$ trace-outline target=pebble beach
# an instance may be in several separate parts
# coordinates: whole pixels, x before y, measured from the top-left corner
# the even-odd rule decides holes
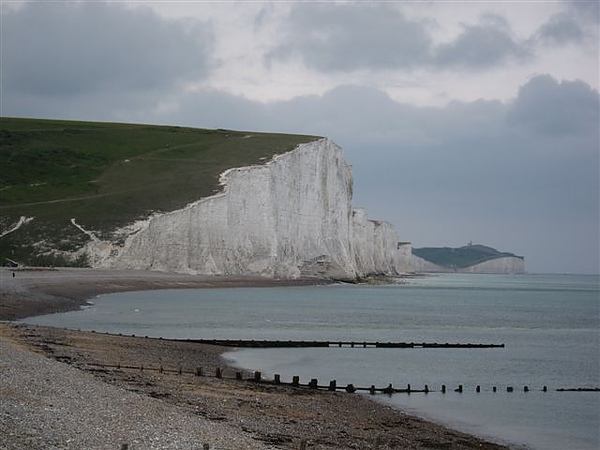
[[[17,270],[0,269],[0,399],[0,449],[205,449],[370,449],[473,449],[498,450],[508,448],[412,416],[379,403],[364,395],[322,391],[252,382],[252,374],[243,374],[239,381],[240,368],[228,367],[220,347],[139,337],[120,336],[23,324],[14,321],[29,316],[76,309],[95,296],[104,293],[149,289],[200,288],[288,285],[290,280],[213,278],[138,271],[118,271],[85,269]],[[298,280],[293,284],[315,284],[317,280]],[[222,377],[216,378],[217,368]]]

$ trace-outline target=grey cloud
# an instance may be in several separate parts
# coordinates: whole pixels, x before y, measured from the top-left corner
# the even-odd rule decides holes
[[[581,82],[559,82],[550,76],[539,76],[526,83],[511,104],[496,101],[454,102],[442,108],[412,106],[395,101],[379,90],[357,86],[341,86],[321,96],[308,96],[280,102],[263,104],[219,91],[205,90],[184,94],[172,94],[173,109],[161,108],[144,96],[127,98],[119,105],[128,121],[243,130],[302,133],[327,136],[344,147],[355,178],[354,205],[366,207],[371,217],[389,220],[395,224],[402,239],[411,240],[417,245],[462,245],[471,240],[526,255],[529,271],[598,272],[599,163],[598,92]],[[70,108],[78,113],[70,118],[113,118],[114,106],[97,97],[89,97],[89,104],[44,102],[48,117],[58,117]],[[554,245],[567,240],[568,246]]]
[[[536,38],[548,45],[561,45],[580,42],[584,37],[584,32],[574,18],[570,14],[562,13],[554,16],[546,23],[542,25],[536,34]]]
[[[79,95],[97,92],[112,92],[161,89],[179,80],[201,78],[205,76],[209,67],[212,39],[210,29],[199,25],[187,31],[178,23],[160,18],[148,9],[139,8],[131,9],[114,3],[78,2],[28,2],[19,9],[3,11],[3,90],[8,93],[17,92],[50,96]]]
[[[211,128],[222,128],[240,130],[273,132],[278,130],[276,126],[271,126],[266,105],[222,91],[209,89],[196,91],[185,95],[173,94],[168,100],[175,105],[173,109],[164,110],[153,105],[148,107],[144,105],[131,107],[126,111],[127,117],[133,117],[136,122],[147,123],[170,124],[184,126]]]
[[[598,93],[582,82],[559,82],[549,76],[539,76],[527,82],[511,105],[496,101],[454,102],[442,108],[415,107],[397,102],[378,90],[356,86],[341,86],[321,96],[310,96],[264,105],[217,92],[201,92],[186,98],[173,122],[199,126],[228,127],[232,124],[239,128],[325,135],[345,147],[348,161],[354,166],[355,188],[355,205],[366,207],[371,217],[388,219],[395,223],[402,239],[412,240],[416,245],[461,245],[472,239],[526,255],[530,271],[558,271],[593,272],[598,270],[597,256],[599,200],[598,183],[598,122],[594,123],[593,103],[598,101]],[[576,130],[568,128],[557,135],[556,122],[561,123],[574,113],[574,123],[592,113]],[[554,244],[565,239],[569,241],[568,249]],[[208,104],[220,105],[207,112]],[[566,113],[556,118],[563,105]],[[164,124],[165,117],[156,120]]]
[[[340,71],[367,68],[406,68],[421,64],[428,59],[431,43],[423,24],[406,19],[400,11],[387,4],[370,4],[366,5],[350,4],[335,5],[329,4],[295,4],[283,29],[284,40],[268,56],[269,60],[300,56],[308,66],[324,71]]]
[[[353,4],[317,5],[295,4],[284,26],[283,40],[267,57],[267,61],[298,57],[309,67],[325,72],[370,69],[411,69],[419,67],[436,68],[464,68],[482,70],[491,68],[510,60],[522,61],[534,56],[527,41],[522,42],[513,37],[506,21],[501,17],[489,15],[482,17],[478,25],[465,25],[461,34],[451,42],[435,46],[430,36],[427,23],[408,20],[399,9],[388,4],[363,5]]]
[[[507,115],[507,120],[511,125],[532,130],[537,133],[549,135],[557,135],[590,133],[598,130],[600,101],[599,93],[580,81],[565,81],[559,82],[550,76],[544,75],[534,77],[525,85],[520,88],[518,96]]]
[[[588,44],[597,55],[598,35],[598,26],[600,23],[600,3],[596,1],[569,0],[563,3],[562,11],[554,15],[544,24],[538,29],[531,39],[532,44],[542,44],[548,46],[560,46],[572,44]]]
[[[271,13],[273,12],[274,8],[273,4],[269,3],[263,6],[262,6],[254,19],[254,30],[256,31],[262,27],[268,20]]]
[[[567,0],[566,2],[567,10],[573,12],[577,18],[581,19],[582,21],[596,24],[600,23],[600,2],[593,0],[588,1],[574,0]]]
[[[508,60],[524,60],[533,56],[526,43],[519,43],[510,33],[502,23],[496,20],[485,24],[470,26],[464,26],[463,32],[451,43],[440,45],[436,50],[434,61],[435,65],[442,67],[457,67],[483,69],[494,67]]]

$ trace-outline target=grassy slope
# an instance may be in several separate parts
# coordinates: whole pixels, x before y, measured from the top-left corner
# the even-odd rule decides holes
[[[83,244],[88,239],[69,222],[75,217],[78,223],[107,237],[111,230],[143,217],[154,211],[170,211],[180,208],[194,200],[211,195],[219,190],[218,175],[228,168],[258,164],[274,155],[291,150],[300,143],[314,140],[315,136],[306,136],[127,124],[0,118],[0,230],[6,230],[22,216],[36,217],[31,223],[0,239],[0,263],[7,257],[25,263],[39,265],[65,263],[52,257],[37,255],[51,248],[70,250]],[[39,241],[47,242],[42,247],[33,245]]]
[[[520,257],[510,253],[504,252],[500,252],[493,248],[481,245],[470,245],[458,248],[451,248],[447,247],[437,248],[432,247],[420,248],[413,248],[412,253],[424,259],[437,265],[449,268],[465,268],[490,260],[506,257]]]

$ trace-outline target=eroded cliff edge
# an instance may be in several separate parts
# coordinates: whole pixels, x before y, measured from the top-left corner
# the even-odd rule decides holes
[[[386,222],[369,220],[364,210],[352,208],[353,179],[351,166],[346,163],[342,148],[325,138],[297,146],[293,151],[278,155],[263,165],[230,169],[221,175],[222,192],[190,204],[182,209],[154,216],[119,231],[121,244],[93,239],[83,249],[93,267],[140,269],[214,275],[254,275],[282,278],[313,276],[352,279],[374,273],[392,275],[409,271],[410,251],[407,245],[399,245],[399,239],[392,225]]]

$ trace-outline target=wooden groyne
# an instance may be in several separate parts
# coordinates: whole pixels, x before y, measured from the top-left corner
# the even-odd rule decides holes
[[[240,371],[236,371],[234,376],[221,368],[217,368],[212,372],[205,370],[201,367],[197,367],[193,370],[182,368],[168,368],[158,365],[137,366],[119,363],[111,364],[97,362],[87,364],[93,370],[103,370],[110,369],[139,371],[139,373],[157,372],[161,374],[170,374],[182,376],[211,377],[222,379],[234,379],[238,381],[271,385],[285,386],[293,388],[335,392],[339,391],[349,393],[364,392],[372,395],[381,394],[389,395],[398,394],[421,394],[438,393],[445,394],[454,392],[460,394],[470,391],[478,394],[485,393],[494,393],[504,392],[508,393],[519,392],[527,393],[536,391],[545,393],[549,391],[546,385],[536,389],[526,385],[517,388],[511,385],[504,386],[499,389],[497,386],[488,387],[478,385],[465,388],[461,383],[455,387],[448,387],[444,384],[437,386],[424,385],[420,387],[409,384],[401,387],[390,384],[384,387],[368,386],[357,386],[353,384],[338,384],[336,380],[332,380],[327,384],[321,384],[318,379],[314,378],[302,383],[299,376],[293,376],[290,381],[283,381],[280,374],[275,374],[272,379],[265,378],[259,370],[251,374]],[[579,387],[577,388],[559,388],[553,390],[556,392],[600,392],[600,387]]]
[[[485,343],[465,343],[409,342],[390,342],[368,341],[334,341],[282,340],[243,340],[221,339],[173,339],[173,341],[199,343],[219,346],[243,348],[329,348],[333,347],[368,348],[425,348],[448,349],[463,348],[467,349],[486,348],[504,348],[505,344]]]

